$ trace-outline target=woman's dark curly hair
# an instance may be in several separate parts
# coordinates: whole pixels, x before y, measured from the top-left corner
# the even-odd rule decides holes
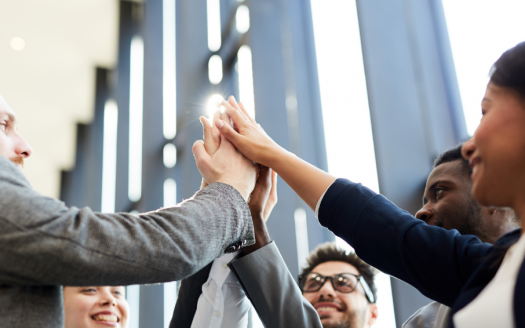
[[[323,263],[332,261],[345,262],[355,267],[359,273],[366,281],[371,290],[375,300],[377,300],[377,288],[374,282],[374,280],[376,269],[372,267],[359,258],[354,252],[348,252],[337,246],[335,242],[328,242],[320,245],[313,251],[310,254],[306,260],[308,265],[302,269],[301,276],[303,276],[313,271],[314,268]]]

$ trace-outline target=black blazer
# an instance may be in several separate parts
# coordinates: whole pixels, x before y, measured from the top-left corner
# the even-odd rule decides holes
[[[320,205],[319,214],[320,223],[353,246],[360,257],[369,264],[412,285],[428,297],[452,308],[451,316],[471,302],[492,279],[499,267],[505,249],[519,239],[522,230],[516,230],[501,237],[494,245],[483,243],[475,236],[462,236],[455,230],[447,230],[438,227],[430,226],[415,218],[407,212],[398,208],[384,197],[373,192],[367,188],[344,179],[338,179],[327,191]],[[522,263],[516,284],[513,302],[516,327],[525,327],[525,267]],[[449,326],[453,327],[452,318]]]
[[[202,286],[208,279],[213,262],[212,262],[193,275],[187,278],[182,280],[178,293],[177,301],[172,318],[169,328],[190,328],[196,312],[198,300],[201,294]]]

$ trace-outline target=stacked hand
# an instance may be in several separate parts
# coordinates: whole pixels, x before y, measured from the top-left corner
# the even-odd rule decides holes
[[[277,202],[277,176],[276,172],[265,166],[257,164],[258,172],[255,185],[250,195],[248,203],[253,220],[256,238],[256,244],[243,249],[244,253],[249,253],[269,243],[270,239],[264,223],[268,218],[270,214]],[[211,123],[205,117],[201,117],[201,121],[203,128],[204,141],[203,146],[211,159],[216,156],[225,142],[226,142],[230,148],[231,143],[225,138],[221,138],[221,134],[216,125]],[[221,113],[217,110],[214,114],[212,121],[215,122],[221,121],[226,125],[233,129],[230,122],[230,117],[225,113]],[[256,123],[249,115],[244,108],[242,104],[237,104],[234,98],[230,97],[227,104],[233,108],[243,112],[251,122]],[[208,180],[203,174],[202,188],[206,187],[209,182],[214,182],[213,179]],[[211,168],[206,167],[206,171],[203,169],[201,172],[208,172]]]
[[[314,211],[320,198],[337,178],[304,161],[293,154],[287,151],[272,140],[247,112],[242,105],[237,105],[234,101],[222,102],[229,120],[219,120],[215,121],[215,126],[221,134],[221,140],[228,140],[242,153],[251,160],[260,164],[271,168],[278,173],[281,177],[303,200]],[[230,118],[233,123],[233,128],[230,123]]]
[[[224,138],[217,143],[214,133],[208,120],[201,118],[205,131],[205,139],[207,142],[207,146],[200,140],[195,142],[192,149],[195,157],[197,166],[205,182],[209,184],[216,182],[222,182],[230,185],[239,191],[246,201],[254,189],[258,170],[258,166],[241,154],[228,140]]]

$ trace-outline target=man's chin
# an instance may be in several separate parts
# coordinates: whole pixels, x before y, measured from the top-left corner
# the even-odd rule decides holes
[[[320,317],[323,328],[354,328],[354,325],[352,325],[352,319],[347,316],[344,312],[338,312],[336,313],[326,314],[320,315]]]
[[[352,328],[351,323],[347,322],[346,321],[341,319],[335,320],[332,318],[328,319],[321,319],[322,327],[325,328]]]
[[[343,321],[344,321],[342,316],[326,315],[324,315],[320,317],[323,327],[338,327],[338,323],[339,324]]]

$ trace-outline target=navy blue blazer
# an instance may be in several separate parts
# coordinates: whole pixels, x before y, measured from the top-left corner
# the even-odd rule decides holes
[[[452,308],[452,316],[474,299],[491,280],[499,268],[501,256],[504,248],[514,243],[519,239],[521,230],[516,230],[503,236],[493,245],[481,242],[477,237],[462,235],[455,230],[448,230],[438,227],[430,226],[397,207],[383,196],[375,193],[364,186],[342,179],[337,179],[327,191],[320,205],[319,214],[320,223],[353,246],[360,258],[378,269],[410,284],[428,297]],[[516,327],[525,327],[525,267],[522,263],[516,284],[513,302]],[[453,327],[452,320],[449,327]]]

